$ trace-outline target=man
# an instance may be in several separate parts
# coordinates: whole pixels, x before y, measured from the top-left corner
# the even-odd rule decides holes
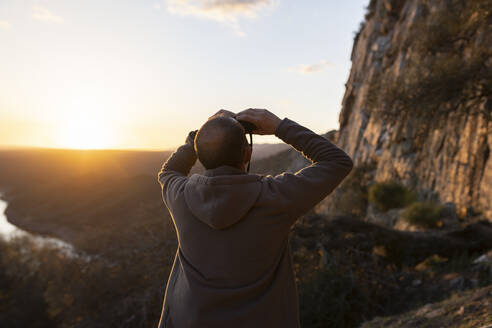
[[[298,217],[305,213],[334,190],[353,168],[353,162],[346,153],[328,140],[287,118],[281,119],[269,111],[262,109],[248,109],[237,114],[223,110],[214,115],[197,131],[190,132],[185,144],[179,147],[164,164],[158,176],[162,189],[162,197],[172,216],[177,232],[179,245],[166,289],[159,328],[223,328],[299,327],[298,298],[288,237],[290,229]],[[244,127],[237,121],[247,121],[257,126],[253,133],[264,135],[273,134],[293,147],[311,161],[311,165],[295,173],[284,173],[276,176],[248,174],[245,168],[251,157],[251,148],[247,143]],[[203,173],[187,176],[197,157],[207,170]]]

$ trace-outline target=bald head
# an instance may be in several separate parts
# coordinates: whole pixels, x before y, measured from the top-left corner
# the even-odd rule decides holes
[[[218,116],[209,120],[199,129],[195,139],[195,147],[198,158],[206,169],[212,169],[224,165],[228,165],[237,167],[243,164],[244,155],[244,151],[247,145],[247,141],[245,135],[245,131],[241,124],[233,118],[225,116]]]

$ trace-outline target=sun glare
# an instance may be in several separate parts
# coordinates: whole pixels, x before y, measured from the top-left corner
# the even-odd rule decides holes
[[[101,149],[114,147],[114,130],[111,125],[95,118],[91,118],[90,116],[81,116],[77,117],[71,117],[62,122],[60,129],[58,146],[62,148],[85,149]]]

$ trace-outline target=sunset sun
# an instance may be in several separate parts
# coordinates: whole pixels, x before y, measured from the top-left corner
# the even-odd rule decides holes
[[[59,147],[65,148],[82,149],[99,149],[114,147],[114,130],[108,122],[104,122],[100,119],[92,118],[88,115],[80,115],[68,118],[60,124],[58,141]]]

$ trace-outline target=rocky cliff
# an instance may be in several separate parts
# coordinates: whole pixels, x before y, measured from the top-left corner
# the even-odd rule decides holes
[[[340,127],[336,143],[351,155],[356,166],[371,166],[373,182],[395,179],[416,190],[423,199],[455,202],[461,217],[480,212],[492,220],[492,161],[489,156],[492,145],[492,0],[370,0],[365,20],[356,36],[351,57],[352,65],[339,117]]]

